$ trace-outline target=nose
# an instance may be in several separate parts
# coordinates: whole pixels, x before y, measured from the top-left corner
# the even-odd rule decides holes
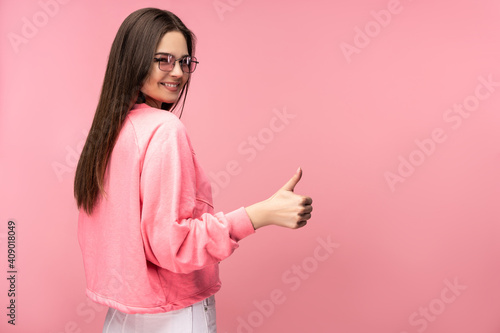
[[[180,63],[180,61],[175,61],[173,69],[170,71],[170,75],[173,76],[178,77],[183,76],[184,72],[182,70]]]

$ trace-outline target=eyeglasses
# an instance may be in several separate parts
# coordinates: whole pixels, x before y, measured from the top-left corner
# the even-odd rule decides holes
[[[175,66],[175,62],[179,61],[180,66],[184,74],[185,73],[192,73],[195,71],[196,67],[199,62],[198,62],[196,57],[186,56],[179,58],[181,59],[176,59],[173,55],[166,53],[158,53],[159,57],[155,57],[153,61],[157,62],[160,70],[168,72],[173,70]]]

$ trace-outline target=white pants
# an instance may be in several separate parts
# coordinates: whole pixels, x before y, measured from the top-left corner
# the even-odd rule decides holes
[[[109,308],[105,320],[102,333],[216,333],[216,320],[215,299],[213,295],[204,300],[182,309],[163,313],[147,314],[127,314],[113,308]]]

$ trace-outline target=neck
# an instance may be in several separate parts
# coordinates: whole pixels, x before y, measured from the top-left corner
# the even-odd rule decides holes
[[[161,109],[162,103],[149,97],[150,96],[145,96],[145,103],[150,106],[156,108]]]

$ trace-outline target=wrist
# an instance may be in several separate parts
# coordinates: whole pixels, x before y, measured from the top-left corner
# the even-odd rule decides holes
[[[268,222],[265,205],[264,201],[245,207],[245,209],[250,219],[255,230],[256,230],[264,226],[268,225]]]

